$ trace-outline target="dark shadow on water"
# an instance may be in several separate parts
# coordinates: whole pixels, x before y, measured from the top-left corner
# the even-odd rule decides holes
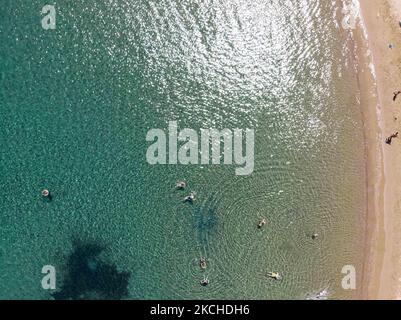
[[[78,240],[73,240],[73,251],[67,258],[65,269],[65,274],[63,274],[63,283],[61,289],[52,295],[55,300],[94,300],[98,299],[117,300],[122,299],[128,296],[128,288],[130,276],[130,272],[119,272],[115,264],[108,264],[100,260],[98,256],[105,250],[105,247],[96,243],[84,243]]]
[[[216,199],[212,198],[210,202],[208,202],[207,206],[199,209],[197,212],[197,217],[196,226],[198,230],[198,240],[201,245],[205,247],[208,246],[208,236],[214,234],[216,230],[218,222],[217,213],[218,207],[218,203]]]

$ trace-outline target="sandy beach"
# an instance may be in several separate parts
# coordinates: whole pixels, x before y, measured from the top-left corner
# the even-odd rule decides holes
[[[401,140],[395,139],[390,146],[385,141],[387,137],[401,130],[401,96],[393,102],[394,92],[401,90],[401,29],[399,25],[401,18],[401,0],[361,0],[360,4],[361,14],[361,36],[365,38],[365,44],[360,45],[358,51],[360,63],[358,70],[360,79],[362,112],[364,113],[366,137],[368,190],[368,208],[366,256],[363,275],[363,290],[361,299],[401,299],[400,259],[401,255],[401,191],[401,172],[400,168],[401,158]]]

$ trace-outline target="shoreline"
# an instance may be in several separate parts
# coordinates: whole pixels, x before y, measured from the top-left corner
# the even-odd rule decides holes
[[[398,139],[394,140],[391,147],[384,142],[387,137],[401,129],[401,99],[393,102],[393,92],[401,89],[401,29],[399,25],[401,18],[401,0],[382,0],[368,1],[359,1],[361,22],[357,32],[362,34],[358,37],[362,40],[357,49],[357,54],[361,63],[358,67],[358,73],[361,91],[366,96],[361,103],[361,107],[365,124],[368,202],[364,267],[362,279],[362,299],[400,299],[400,275],[398,269],[401,255],[400,248],[401,217],[401,187],[398,183],[401,179],[401,171],[397,168],[401,161],[401,144]],[[391,50],[389,44],[395,45]]]

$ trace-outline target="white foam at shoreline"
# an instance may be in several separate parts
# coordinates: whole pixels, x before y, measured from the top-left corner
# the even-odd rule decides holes
[[[354,8],[358,14],[359,21],[358,25],[361,29],[364,37],[367,42],[368,43],[369,39],[369,37],[366,25],[362,14],[359,0],[352,0],[352,2],[354,6]],[[366,52],[366,57],[369,58],[369,62],[368,66],[374,79],[376,85],[377,78],[375,66],[373,62],[373,57],[370,49],[369,48],[369,43],[368,48]]]

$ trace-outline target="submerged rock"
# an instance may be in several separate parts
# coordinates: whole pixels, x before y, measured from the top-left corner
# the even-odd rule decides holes
[[[51,295],[57,300],[79,300],[96,299],[117,300],[122,299],[128,296],[128,287],[130,276],[130,272],[119,272],[116,265],[103,262],[98,257],[105,247],[95,243],[83,243],[79,241],[74,241],[73,246],[73,252],[67,258],[65,268],[65,274],[62,275],[63,280],[61,289]]]

